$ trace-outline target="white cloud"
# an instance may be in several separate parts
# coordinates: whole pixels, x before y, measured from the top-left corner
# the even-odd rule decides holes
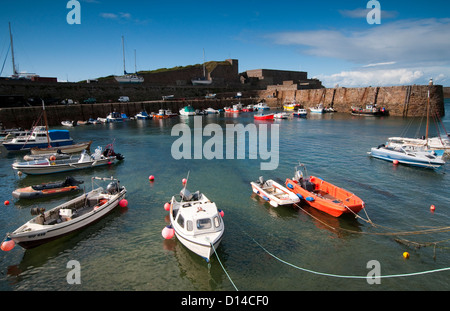
[[[359,64],[383,63],[388,59],[400,63],[424,63],[449,62],[448,53],[450,49],[450,27],[450,18],[444,19],[405,20],[373,26],[367,30],[351,31],[339,30],[322,30],[287,32],[282,32],[268,35],[276,44],[285,45],[295,45],[303,47],[303,52],[307,54],[322,57],[335,58]]]
[[[321,75],[317,76],[326,86],[331,87],[337,84],[342,86],[355,87],[372,85],[375,86],[403,85],[408,84],[414,84],[424,76],[424,72],[419,70],[411,70],[402,68],[404,69],[376,70],[362,71],[343,71],[339,73],[330,75]]]
[[[358,8],[360,9],[348,10],[339,10],[339,12],[342,16],[352,18],[362,18],[366,19],[366,18],[368,14],[372,9],[368,9]],[[393,11],[386,11],[382,10],[381,13],[381,17],[382,19],[387,18],[393,18],[397,17],[398,13],[399,12]]]

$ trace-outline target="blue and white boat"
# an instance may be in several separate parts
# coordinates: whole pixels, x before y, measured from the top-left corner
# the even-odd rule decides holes
[[[30,135],[20,136],[13,139],[9,141],[3,142],[3,146],[9,151],[15,151],[28,150],[32,148],[45,148],[50,146],[53,147],[58,147],[72,145],[73,141],[68,130],[51,130],[47,131],[45,126],[39,126],[34,128]]]
[[[254,107],[255,110],[270,110],[270,107],[265,103],[261,102],[256,105]]]
[[[145,120],[153,118],[144,110],[144,111],[139,112],[141,113],[136,114],[135,118],[138,120]]]
[[[305,118],[307,117],[307,110],[302,108],[300,108],[295,112],[293,113],[294,117]]]
[[[311,112],[311,113],[315,113],[322,114],[326,111],[325,110],[323,106],[323,104],[319,104],[319,105],[315,107],[311,107],[309,108]]]
[[[123,121],[122,114],[118,112],[111,112],[106,118],[107,122],[121,122]]]
[[[408,165],[426,168],[436,169],[442,167],[445,163],[443,156],[444,152],[442,151],[425,150],[422,148],[416,148],[409,146],[391,146],[381,145],[377,147],[371,148],[370,156],[387,161]]]

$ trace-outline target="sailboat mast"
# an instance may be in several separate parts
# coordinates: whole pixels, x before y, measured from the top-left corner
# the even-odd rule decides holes
[[[136,58],[136,48],[134,51],[135,65],[135,73],[137,74]]]
[[[127,74],[126,72],[125,59],[125,55],[124,40],[124,36],[122,36],[122,40],[123,52],[123,60],[124,72],[125,76]]]
[[[425,138],[428,145],[429,129],[429,123],[430,105],[430,90],[433,83],[432,79],[431,78],[428,87],[427,107],[427,121],[426,132],[426,136]]]
[[[206,75],[205,60],[205,50],[203,47],[203,56],[204,60],[203,65],[203,75],[206,79]]]
[[[17,73],[15,65],[14,49],[13,46],[13,40],[11,28],[11,23],[9,22],[10,41],[12,57],[13,73],[13,75],[17,75]]]
[[[42,104],[44,117],[45,127],[46,125],[46,130],[48,145],[49,149],[51,146],[49,137],[48,128],[48,124],[47,117],[45,109],[45,105],[44,100],[42,100]]]

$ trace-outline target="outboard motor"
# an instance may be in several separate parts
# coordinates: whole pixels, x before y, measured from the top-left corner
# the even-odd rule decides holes
[[[259,180],[258,182],[262,185],[263,185],[265,181],[262,175],[261,177],[260,175]]]
[[[113,182],[109,183],[106,189],[109,194],[114,194],[119,192],[119,187],[117,182]]]

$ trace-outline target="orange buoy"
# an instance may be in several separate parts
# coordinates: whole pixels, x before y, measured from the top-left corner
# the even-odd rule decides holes
[[[431,204],[430,209],[433,213],[435,211],[435,207],[436,206],[432,205]]]
[[[56,159],[57,158],[53,155],[51,156],[50,156],[49,160],[51,161],[55,161]]]
[[[10,251],[15,247],[15,243],[11,238],[7,237],[2,243],[1,246],[1,250],[6,251],[6,252]]]
[[[399,163],[399,161],[398,160],[394,160],[393,163],[394,165],[398,165]]]
[[[403,256],[405,259],[409,259],[410,255],[408,252],[404,252],[403,255]]]
[[[4,205],[7,206],[11,203],[7,200],[5,202],[4,200]]]

